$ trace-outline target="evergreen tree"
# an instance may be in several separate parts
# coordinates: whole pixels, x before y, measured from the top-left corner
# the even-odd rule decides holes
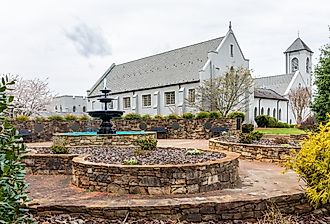
[[[315,113],[317,121],[320,122],[325,122],[330,118],[326,116],[330,111],[330,44],[328,44],[321,49],[321,53],[319,61],[315,68],[314,75],[315,73],[315,83],[317,88],[315,98],[313,103],[312,108]]]

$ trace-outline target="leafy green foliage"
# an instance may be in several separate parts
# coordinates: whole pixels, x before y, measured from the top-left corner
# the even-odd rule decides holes
[[[126,114],[122,117],[126,120],[141,120],[142,118],[140,114],[134,113],[128,113]]]
[[[281,128],[290,128],[290,125],[286,123],[278,121],[278,120],[273,117],[266,115],[260,115],[256,117],[255,120],[258,126],[258,127]]]
[[[39,122],[43,122],[48,120],[47,117],[42,116],[39,116],[35,117],[35,120]]]
[[[86,114],[84,114],[80,116],[79,115],[78,120],[83,121],[90,121],[92,118],[88,115]]]
[[[261,132],[257,131],[252,131],[254,132],[246,133],[240,133],[239,138],[239,142],[241,143],[250,144],[254,141],[259,141],[263,136],[263,134]]]
[[[196,119],[200,119],[209,118],[209,112],[201,111],[197,113],[195,117]]]
[[[187,150],[186,155],[194,155],[195,156],[205,154],[203,153],[205,152],[200,149],[190,149],[192,150]]]
[[[218,111],[213,111],[209,112],[209,118],[216,119],[218,119],[222,117],[222,114]]]
[[[154,119],[158,120],[162,120],[165,119],[164,116],[160,115],[156,115],[155,114]]]
[[[193,119],[195,117],[194,114],[193,114],[190,112],[185,112],[187,113],[183,113],[182,117],[185,119]]]
[[[28,185],[25,180],[25,165],[22,163],[23,157],[26,151],[25,145],[19,142],[19,137],[16,133],[16,131],[6,116],[13,100],[13,96],[7,96],[6,93],[9,89],[8,87],[15,83],[9,81],[8,77],[2,77],[0,85],[0,122],[2,125],[0,132],[0,223],[32,223],[32,220],[27,215],[27,210],[24,206],[29,200],[27,193],[27,189]]]
[[[254,129],[254,125],[252,124],[243,124],[242,127],[242,132],[245,133],[249,133],[253,131]]]
[[[329,99],[330,91],[329,87],[330,85],[330,44],[325,45],[321,51],[320,58],[318,63],[316,66],[314,71],[315,81],[317,88],[314,100],[313,99],[312,109],[315,113],[317,122],[326,122],[329,118],[329,117],[325,115],[330,112],[330,97]]]
[[[157,144],[157,140],[156,139],[146,138],[143,138],[135,140],[133,144],[140,147],[141,150],[152,150],[156,149]]]
[[[263,138],[263,133],[262,133],[258,131],[254,131],[250,132],[250,134],[251,135],[253,140],[257,141],[261,140],[262,136]]]
[[[243,122],[245,117],[245,113],[240,111],[233,111],[235,112],[230,112],[227,116],[227,118],[233,119],[237,118],[241,118],[242,122]]]
[[[55,115],[48,116],[48,120],[51,121],[65,121],[64,117],[60,115],[55,114]]]
[[[53,143],[51,147],[50,146],[51,151],[55,154],[65,154],[69,153],[69,151],[67,147],[65,146],[67,145],[65,139],[63,138],[56,138],[56,136],[53,140]]]
[[[73,114],[66,114],[64,117],[65,121],[75,121],[79,120],[79,117]]]
[[[130,158],[132,159],[125,160],[124,159],[122,164],[125,165],[137,165],[138,163],[138,161],[134,158]]]
[[[177,114],[170,114],[166,117],[168,117],[168,119],[180,119],[181,117]]]
[[[29,121],[30,119],[30,117],[25,115],[18,115],[15,119],[17,120],[15,121],[20,121],[24,122],[25,121]]]
[[[260,115],[256,117],[255,120],[259,128],[260,127],[268,127],[269,125],[269,116],[265,115]]]
[[[144,114],[144,116],[143,114],[141,118],[143,119],[141,120],[151,120],[152,118],[152,116],[148,114]]]
[[[319,131],[313,134],[309,134],[309,138],[303,140],[300,152],[292,151],[292,153],[286,164],[287,168],[292,169],[306,182],[307,186],[307,195],[310,200],[311,204],[316,207],[320,205],[330,204],[330,140],[330,120],[324,125],[320,123]],[[330,117],[328,115],[328,120]]]

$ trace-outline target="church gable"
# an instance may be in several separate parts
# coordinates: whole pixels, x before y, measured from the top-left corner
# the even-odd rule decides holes
[[[208,52],[216,49],[222,41],[223,37],[218,38],[188,46],[166,52],[117,65],[114,65],[98,82],[91,90],[88,97],[94,96],[99,94],[99,90],[103,88],[102,79],[107,78],[107,88],[111,89],[113,94],[128,91],[134,91],[134,90],[165,86],[184,83],[195,82],[199,82],[199,70],[203,67],[207,60]]]

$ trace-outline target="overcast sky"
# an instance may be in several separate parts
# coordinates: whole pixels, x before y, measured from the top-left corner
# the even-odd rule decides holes
[[[0,74],[17,74],[27,78],[49,78],[50,87],[56,94],[84,95],[112,63],[117,64],[225,35],[228,30],[228,23],[232,20],[233,30],[246,58],[250,59],[250,68],[254,70],[254,76],[260,76],[282,74],[285,70],[283,53],[297,37],[299,29],[301,39],[315,52],[313,59],[314,65],[319,54],[319,48],[329,42],[330,8],[330,0],[238,0],[234,1],[212,0],[126,0],[38,0],[12,0],[8,1],[0,0]]]

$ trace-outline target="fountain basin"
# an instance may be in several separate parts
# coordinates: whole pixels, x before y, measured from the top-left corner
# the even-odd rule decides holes
[[[128,146],[133,145],[134,141],[141,138],[156,139],[157,137],[156,132],[142,131],[118,131],[114,134],[98,134],[95,132],[76,132],[58,133],[54,134],[53,139],[54,141],[59,140],[65,141],[67,146],[104,146],[109,145]]]

